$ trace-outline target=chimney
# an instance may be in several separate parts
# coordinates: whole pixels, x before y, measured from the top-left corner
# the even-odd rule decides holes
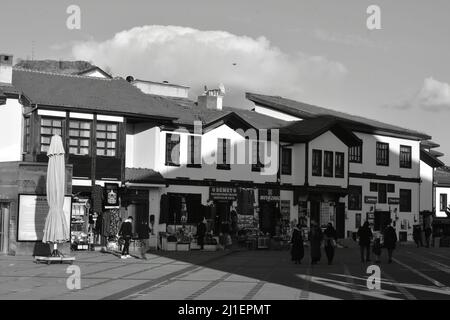
[[[4,54],[0,54],[0,83],[4,83],[11,84],[12,82],[12,73],[13,57],[12,55]]]
[[[225,90],[222,84],[219,89],[214,89],[208,90],[206,86],[205,87],[205,91],[203,95],[198,96],[198,106],[201,108],[211,109],[218,110],[222,110],[223,98],[225,94]]]

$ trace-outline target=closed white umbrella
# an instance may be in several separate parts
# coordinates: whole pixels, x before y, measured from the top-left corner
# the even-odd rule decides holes
[[[65,192],[65,153],[61,137],[58,135],[54,135],[51,140],[50,146],[47,155],[49,157],[47,173],[46,189],[47,193],[47,200],[49,207],[49,212],[45,224],[43,238],[44,243],[54,243],[54,251],[52,252],[52,256],[61,256],[57,249],[57,244],[60,243],[67,242],[70,238],[70,230],[63,211]]]

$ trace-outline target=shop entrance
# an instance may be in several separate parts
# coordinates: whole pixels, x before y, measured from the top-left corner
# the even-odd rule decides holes
[[[320,202],[318,201],[310,201],[310,221],[315,221],[319,226],[320,224]]]
[[[260,203],[260,212],[259,217],[260,229],[262,232],[271,234],[272,236],[275,235],[275,228],[277,223],[276,218],[276,206],[274,202],[262,201]]]
[[[390,212],[388,211],[376,211],[374,217],[374,230],[377,231],[383,231],[389,222],[390,218]]]
[[[230,202],[226,201],[217,201],[216,204],[216,219],[215,232],[216,234],[221,233],[230,233],[231,216],[230,209],[231,205]]]
[[[148,228],[149,220],[148,203],[142,202],[132,202],[128,207],[128,214],[133,217],[133,234],[139,238],[143,238],[144,234]]]
[[[9,222],[10,208],[10,204],[8,203],[0,203],[0,253],[3,254],[7,254],[8,252],[8,230]]]
[[[345,204],[341,202],[338,202],[336,206],[336,226],[335,226],[338,239],[339,238],[345,238]]]

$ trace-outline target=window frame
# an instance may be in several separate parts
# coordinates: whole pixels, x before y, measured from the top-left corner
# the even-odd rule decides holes
[[[386,204],[388,202],[387,195],[387,184],[385,183],[379,183],[377,184],[378,194],[378,203],[382,204]],[[383,190],[382,186],[384,186],[384,194],[382,188]]]
[[[187,167],[194,168],[201,168],[202,166],[202,159],[201,150],[202,136],[196,135],[188,135],[188,140],[187,153],[188,159],[187,163]],[[196,140],[198,141],[196,144]]]
[[[349,162],[354,163],[362,163],[362,156],[363,158],[362,149],[362,145],[357,145],[359,146],[354,146],[349,148]]]
[[[292,150],[291,148],[283,147],[280,149],[282,150],[281,155],[281,174],[284,175],[292,175]],[[287,152],[287,157],[286,155]]]
[[[232,155],[230,154],[231,148],[231,139],[223,138],[218,138],[217,143],[217,157],[216,155],[217,164],[216,168],[219,170],[230,170],[231,168],[231,163],[230,165],[231,160],[230,156]],[[219,161],[220,156],[218,155],[221,155],[221,160]]]
[[[24,131],[23,141],[23,145],[22,152],[25,153],[30,153],[31,151],[31,117],[29,116],[24,116],[24,126],[23,133]]]
[[[389,152],[390,148],[389,143],[381,142],[377,141],[376,144],[376,165],[379,166],[389,166],[390,150]]]
[[[68,127],[69,135],[68,133],[69,139],[69,152],[67,152],[71,155],[80,156],[90,156],[92,153],[92,121],[79,119],[69,119],[69,123]],[[79,152],[81,148],[88,148],[88,154],[83,154]],[[86,123],[89,124],[89,129],[82,129],[81,126],[82,123]],[[81,146],[81,140],[88,141],[88,147]],[[75,130],[79,131],[79,135],[77,136],[71,134],[72,129],[74,132]],[[81,136],[81,132],[89,132],[88,137]],[[76,123],[74,122],[78,123],[78,128],[73,128],[71,123]],[[72,145],[71,140],[77,140],[77,145]],[[72,148],[77,148],[77,153],[70,152]]]
[[[323,169],[322,171],[322,169],[323,151],[318,149],[313,149],[312,152],[311,171],[312,176],[316,176],[318,177],[322,176]],[[316,164],[315,161],[317,160],[319,163]],[[316,154],[318,157],[316,160]]]
[[[412,167],[412,147],[410,146],[404,145],[400,145],[399,162],[400,169],[401,168],[411,169]],[[403,156],[404,158],[406,154],[407,160],[403,159]],[[409,151],[405,151],[405,149],[407,150]]]
[[[61,130],[59,134],[64,142],[64,136],[65,124],[64,122],[65,118],[46,116],[41,116],[39,120],[39,151],[42,155],[44,153],[46,154],[48,150],[43,150],[43,146],[50,146],[52,136],[57,133],[52,132],[56,129],[57,129]],[[43,128],[51,128],[51,132],[50,134],[42,132]],[[62,125],[59,127],[53,125],[54,120],[55,121],[59,121]],[[51,125],[44,125],[42,121],[49,120],[51,121]],[[50,138],[49,143],[44,143],[42,142],[43,138]]]
[[[362,210],[362,186],[356,185],[349,185],[348,188],[348,210],[357,211]],[[352,199],[352,202],[350,196],[351,198],[352,191],[356,191],[357,190],[358,194],[357,192],[358,199],[357,197],[356,207],[355,205]]]
[[[343,152],[336,152],[335,155],[335,177],[338,178],[344,178],[345,176],[345,153]],[[340,162],[342,163],[341,167],[338,167],[338,162]],[[338,161],[338,158],[340,158],[340,160]]]
[[[399,211],[402,212],[412,212],[412,190],[410,189],[399,189],[399,200],[400,198]],[[406,191],[408,194],[409,199],[406,209],[405,207],[405,203],[402,203],[405,201],[402,196],[402,192],[404,194]]]
[[[323,176],[326,177],[330,177],[332,178],[334,174],[334,153],[331,151],[329,151],[325,150],[323,156]]]
[[[440,193],[440,210],[441,212],[445,212],[448,207],[448,197],[446,193]],[[443,206],[443,199],[445,199],[445,206]]]
[[[168,166],[172,166],[179,167],[180,165],[180,153],[181,135],[177,133],[174,133],[166,132],[165,151],[165,165]],[[171,156],[173,152],[174,148],[178,148],[178,152],[176,161],[173,160]],[[173,137],[178,137],[178,139],[173,139]]]

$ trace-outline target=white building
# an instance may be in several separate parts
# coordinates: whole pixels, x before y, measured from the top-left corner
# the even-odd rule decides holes
[[[420,141],[432,139],[428,135],[418,132],[360,117],[279,97],[247,93],[246,97],[255,103],[254,111],[282,119],[286,121],[303,121],[321,116],[329,116],[345,122],[345,127],[353,132],[362,142],[361,146],[349,148],[349,175],[348,184],[349,188],[345,211],[345,228],[348,237],[358,229],[365,220],[369,221],[375,231],[381,231],[388,220],[392,219],[399,236],[400,241],[412,240],[412,228],[419,220],[419,213],[421,209],[420,197],[421,182]],[[433,199],[430,192],[427,199]]]

